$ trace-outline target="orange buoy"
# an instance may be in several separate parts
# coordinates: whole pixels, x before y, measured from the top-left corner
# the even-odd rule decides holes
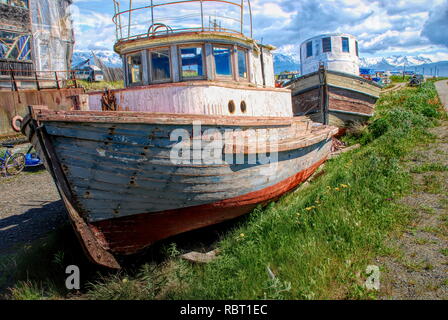
[[[21,130],[20,126],[23,121],[23,117],[19,116],[15,116],[11,121],[11,125],[14,131],[19,132],[21,132]],[[21,123],[19,124],[19,126],[17,122]]]

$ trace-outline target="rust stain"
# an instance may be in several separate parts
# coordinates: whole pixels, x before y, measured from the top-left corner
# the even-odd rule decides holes
[[[216,224],[239,217],[251,211],[259,205],[268,203],[277,199],[286,193],[291,191],[310,177],[327,159],[322,159],[307,169],[271,187],[239,197],[218,202],[212,204],[148,214],[143,213],[135,216],[92,223],[96,230],[99,230],[111,251],[115,254],[130,255],[138,252],[158,241],[175,235],[196,229]]]
[[[101,105],[102,111],[121,111],[121,107],[117,105],[117,100],[113,91],[109,90],[106,90],[102,96],[101,99]]]

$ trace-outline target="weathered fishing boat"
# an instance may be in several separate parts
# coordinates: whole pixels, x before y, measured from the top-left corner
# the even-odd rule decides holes
[[[353,36],[345,34],[332,34],[315,37],[304,42],[301,47],[302,72],[303,76],[288,84],[287,88],[292,89],[294,115],[299,116],[308,116],[314,121],[337,126],[343,128],[357,122],[366,122],[374,113],[374,106],[380,95],[381,85],[363,78],[359,76],[359,57],[358,42]]]
[[[328,157],[337,128],[314,123],[305,117],[293,117],[290,90],[275,88],[271,47],[261,45],[244,34],[244,21],[251,23],[250,2],[236,2],[218,1],[185,1],[155,5],[118,12],[115,17],[118,40],[115,49],[123,58],[126,77],[126,89],[90,94],[88,111],[53,111],[40,107],[30,107],[29,115],[23,121],[22,128],[36,149],[41,152],[61,194],[75,228],[89,256],[96,264],[119,269],[117,256],[137,253],[159,240],[188,231],[212,225],[246,214],[259,205],[267,203],[294,189],[309,177]],[[199,27],[183,28],[151,21],[148,33],[134,35],[130,29],[141,22],[129,17],[152,17],[156,8],[163,13],[167,6],[175,7],[176,12],[199,11]],[[225,16],[220,24],[208,16],[219,12],[229,12],[236,8],[236,16],[231,18],[229,28],[224,27]],[[236,18],[239,22],[236,30],[232,29]],[[123,29],[129,33],[124,37],[120,34]]]

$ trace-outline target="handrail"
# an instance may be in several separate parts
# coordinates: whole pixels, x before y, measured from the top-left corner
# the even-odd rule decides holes
[[[11,83],[11,91],[20,91],[19,83],[35,83],[36,90],[40,91],[42,89],[58,89],[58,90],[62,88],[61,83],[66,84],[71,82],[74,88],[79,88],[78,83],[76,77],[76,72],[79,70],[64,70],[60,71],[46,70],[17,70],[11,69],[7,70],[3,69],[0,69],[0,84],[7,82]],[[50,82],[55,84],[55,87],[41,86],[42,83],[47,83]],[[63,78],[57,75],[62,73],[67,76]],[[49,76],[39,77],[38,74],[44,74]]]
[[[238,2],[234,2],[227,0],[181,0],[162,3],[155,3],[151,0],[151,4],[136,8],[132,8],[132,0],[130,0],[129,10],[120,11],[120,0],[113,0],[115,13],[112,20],[116,27],[116,35],[117,41],[125,41],[147,37],[156,36],[162,34],[167,34],[166,30],[159,32],[141,33],[139,26],[143,29],[149,30],[155,23],[163,23],[171,28],[169,34],[193,31],[197,32],[214,31],[221,31],[234,34],[244,35],[245,28],[250,27],[250,37],[253,38],[252,11],[250,0],[235,0]],[[198,26],[184,27],[175,27],[167,25],[166,20],[175,20],[183,17],[155,17],[154,9],[163,7],[187,4],[196,3],[200,5],[197,9],[192,7],[193,10],[197,12],[188,16],[192,20],[197,17],[197,21],[191,24]],[[234,18],[230,16],[219,16],[219,18],[229,21],[230,20],[237,22],[238,26],[234,28],[220,25],[209,25],[207,28],[204,24],[205,19],[204,4],[225,4],[239,9],[239,18]],[[132,34],[131,28],[137,29],[138,34]],[[146,14],[141,14],[142,10],[151,10]],[[245,24],[245,17],[250,16],[246,26]],[[247,4],[248,10],[243,10]],[[133,13],[140,11],[140,15]],[[133,19],[138,21],[133,23]]]

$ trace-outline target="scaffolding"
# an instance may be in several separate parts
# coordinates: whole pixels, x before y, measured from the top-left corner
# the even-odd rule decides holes
[[[32,25],[32,33],[35,62],[35,68],[42,71],[49,70],[69,70],[71,66],[74,43],[74,39],[73,24],[71,19],[69,7],[73,2],[70,0],[33,0],[30,4],[30,9]]]

